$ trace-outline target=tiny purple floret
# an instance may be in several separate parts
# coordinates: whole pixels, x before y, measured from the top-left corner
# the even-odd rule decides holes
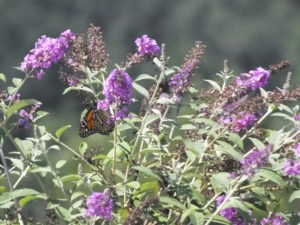
[[[88,197],[86,202],[87,208],[87,209],[85,212],[85,217],[100,217],[103,219],[110,220],[112,219],[112,215],[113,201],[107,194],[99,192],[94,192],[89,196]]]
[[[252,70],[247,73],[239,74],[241,75],[236,78],[236,84],[241,87],[248,89],[248,88],[254,91],[258,89],[267,85],[269,78],[271,75],[270,71],[263,69],[265,68],[259,67],[254,70]]]
[[[146,35],[142,35],[142,37],[136,39],[135,42],[136,45],[138,49],[138,51],[142,56],[147,55],[153,56],[158,54],[160,52],[160,48],[157,44],[156,40],[152,39]]]
[[[273,145],[269,144],[271,145],[267,145],[264,149],[260,150],[254,149],[256,150],[253,150],[245,157],[240,161],[242,166],[241,169],[241,173],[245,175],[251,176],[253,175],[262,167],[268,162],[269,155],[273,147]]]
[[[71,41],[75,39],[75,35],[69,30],[65,30],[58,38],[51,38],[44,35],[39,38],[35,44],[35,48],[30,50],[28,54],[25,57],[23,61],[20,66],[23,71],[32,73],[33,76],[38,79],[42,79],[45,73],[45,70],[49,68],[52,65],[58,62],[62,58],[63,58],[65,54],[69,47]]]

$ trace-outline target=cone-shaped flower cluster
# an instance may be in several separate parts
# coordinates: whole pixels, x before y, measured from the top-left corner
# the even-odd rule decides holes
[[[242,167],[241,168],[241,173],[245,175],[251,176],[253,175],[262,167],[268,162],[269,155],[273,147],[274,146],[270,144],[270,145],[265,146],[265,148],[261,150],[256,150],[258,149],[253,150],[245,157],[241,160]]]
[[[138,49],[139,54],[143,56],[146,55],[152,55],[152,56],[156,55],[160,52],[160,48],[157,44],[156,40],[152,39],[146,35],[142,35],[142,37],[136,39],[135,42],[136,45]]]
[[[261,225],[289,225],[289,224],[280,214],[276,213],[273,217],[263,218],[261,221]]]
[[[110,74],[109,76],[105,82],[103,88],[103,93],[105,97],[105,100],[101,101],[98,102],[97,107],[103,109],[103,110],[107,110],[110,105],[113,105],[117,108],[116,113],[114,119],[117,120],[125,118],[127,115],[127,106],[132,102],[131,97],[132,99],[132,80],[131,78],[124,70],[120,69],[114,69]]]
[[[85,215],[87,217],[100,217],[103,219],[111,220],[112,218],[112,214],[113,202],[112,200],[107,194],[99,192],[94,192],[88,197],[86,202],[87,208]]]
[[[27,72],[32,72],[32,75],[38,79],[41,79],[44,75],[46,70],[52,65],[58,62],[65,54],[69,47],[71,41],[75,39],[75,35],[69,30],[65,30],[58,38],[51,38],[44,35],[40,38],[39,38],[35,44],[35,48],[30,50],[28,54],[25,56],[24,60],[21,64],[21,69]]]
[[[249,73],[244,73],[239,76],[236,80],[236,84],[241,87],[248,89],[248,88],[253,90],[254,91],[258,89],[267,85],[269,78],[271,75],[270,71],[263,69],[265,68],[259,67],[254,70],[249,71]]]
[[[241,112],[237,115],[232,115],[222,116],[220,119],[220,123],[225,126],[229,127],[229,131],[230,130],[233,132],[238,133],[249,128],[254,125],[254,124],[257,120],[257,118],[255,115],[248,113]]]

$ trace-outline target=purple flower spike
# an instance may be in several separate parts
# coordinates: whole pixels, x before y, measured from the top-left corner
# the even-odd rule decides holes
[[[233,207],[228,207],[230,208],[226,208],[220,211],[220,215],[224,217],[231,222],[232,225],[246,225],[246,224],[243,219],[238,210],[239,209],[237,209]],[[216,201],[216,205],[219,206],[221,205],[224,200],[226,196],[224,195],[220,195],[222,196],[217,197]]]
[[[241,160],[242,167],[241,168],[241,173],[245,175],[251,176],[255,174],[256,172],[268,162],[269,155],[273,146],[272,144],[268,145],[262,150],[257,150],[257,149],[250,152],[250,154],[249,154]]]
[[[236,116],[237,115],[231,116],[230,115],[222,116],[219,121],[223,125],[229,127],[229,131],[230,130],[233,132],[238,133],[249,128],[254,125],[254,124],[257,120],[257,118],[255,115],[248,113],[241,112]]]
[[[273,217],[263,218],[260,222],[261,225],[289,225],[289,223],[278,213],[276,213]]]
[[[142,56],[147,55],[156,55],[160,52],[160,48],[157,44],[156,40],[152,39],[149,38],[148,35],[144,35],[141,37],[136,39],[135,42],[136,45],[138,49],[138,51]]]
[[[112,200],[107,194],[99,192],[93,192],[87,199],[86,206],[87,204],[87,209],[85,213],[85,217],[101,217],[102,219],[111,220],[112,218],[112,214],[113,202]]]
[[[23,128],[27,129],[29,128],[31,124],[34,119],[33,113],[34,114],[36,110],[36,109],[40,107],[40,105],[34,105],[30,108],[32,109],[28,112],[26,110],[22,109],[19,112],[20,119],[19,117],[18,122],[18,126],[19,128]]]
[[[300,158],[300,143],[298,143],[294,148],[294,153],[297,158]]]
[[[284,168],[283,169],[286,175],[291,176],[296,176],[300,174],[300,162],[296,160],[287,160],[284,165]]]
[[[295,115],[293,116],[295,117],[293,117],[295,121],[300,121],[300,113]]]
[[[170,79],[169,84],[171,92],[176,96],[182,96],[185,91],[186,93],[186,91],[191,84],[191,80],[193,73],[193,72],[196,67],[198,63],[196,60],[191,60],[190,62],[186,63],[182,69],[176,74],[172,77]]]
[[[48,69],[52,65],[58,62],[65,54],[69,47],[70,42],[75,39],[75,35],[69,30],[65,30],[58,38],[51,38],[44,35],[39,38],[35,44],[35,48],[30,50],[28,54],[25,57],[23,61],[20,66],[22,70],[28,72],[32,72],[34,77],[41,80],[45,73],[45,69]]]
[[[267,85],[268,81],[268,80],[271,75],[270,71],[263,69],[265,68],[259,67],[254,70],[249,71],[249,73],[244,73],[239,76],[236,80],[236,84],[241,87],[253,90],[254,91],[258,89]]]
[[[110,105],[115,105],[117,109],[116,114],[114,117],[115,120],[119,120],[124,118],[127,117],[127,107],[132,101],[132,80],[130,76],[123,70],[119,69],[114,69],[110,74],[103,86],[103,93],[105,97],[105,101],[99,101],[96,106],[100,109],[106,110],[108,109]]]

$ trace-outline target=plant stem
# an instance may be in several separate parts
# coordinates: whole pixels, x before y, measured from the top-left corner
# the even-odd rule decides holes
[[[24,154],[20,148],[17,144],[12,136],[5,127],[6,126],[2,126],[2,130],[3,130],[5,134],[13,145],[14,145],[15,149],[19,151],[21,155],[24,159],[28,160],[26,156],[25,154],[24,156]],[[44,192],[49,196],[50,196],[45,186],[42,181],[38,175],[34,174],[34,176],[37,180]],[[28,165],[31,169],[32,168],[30,164]]]
[[[237,183],[228,194],[223,201],[218,207],[216,210],[210,217],[204,225],[209,225],[210,223],[216,215],[220,212],[222,208],[225,204],[230,198],[238,188],[242,182],[244,182],[247,178],[247,176],[242,176]]]
[[[8,166],[4,155],[2,147],[3,145],[3,139],[1,139],[0,148],[0,154],[4,169],[8,184],[11,192],[15,191],[14,190],[14,189],[11,182],[9,173],[8,168]],[[19,220],[20,225],[24,225],[24,222],[21,213],[21,209],[16,198],[14,198],[14,202],[17,212],[18,222]]]

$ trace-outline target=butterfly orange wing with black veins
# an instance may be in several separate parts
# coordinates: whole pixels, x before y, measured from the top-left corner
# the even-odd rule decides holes
[[[80,137],[86,137],[96,133],[99,133],[103,135],[107,135],[114,130],[114,126],[115,126],[114,122],[108,114],[104,111],[100,109],[91,108],[88,111],[85,115],[81,122],[80,127],[79,133]]]

